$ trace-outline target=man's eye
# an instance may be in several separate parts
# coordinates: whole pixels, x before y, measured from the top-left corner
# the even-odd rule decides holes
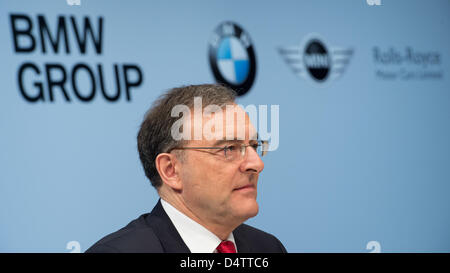
[[[237,145],[228,145],[230,146],[226,146],[225,149],[227,151],[231,151],[229,152],[234,151],[237,149]]]

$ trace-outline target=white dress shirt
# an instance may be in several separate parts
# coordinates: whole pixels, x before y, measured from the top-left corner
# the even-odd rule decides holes
[[[161,198],[161,203],[163,208],[167,214],[186,245],[192,253],[217,253],[216,249],[218,245],[223,241],[210,231],[201,225],[178,210],[170,204]],[[231,232],[227,239],[227,240],[233,242],[236,248],[237,253],[237,249],[233,234]]]

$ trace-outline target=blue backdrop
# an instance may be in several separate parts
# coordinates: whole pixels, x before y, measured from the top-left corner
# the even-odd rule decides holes
[[[122,227],[134,218],[152,209],[158,198],[141,168],[136,147],[136,135],[144,114],[156,97],[167,89],[181,85],[216,82],[208,61],[208,45],[215,28],[224,21],[235,22],[249,34],[256,56],[256,78],[249,92],[237,101],[244,105],[255,104],[280,105],[280,146],[265,159],[265,169],[260,177],[258,191],[260,213],[248,223],[275,235],[283,242],[289,252],[370,252],[365,246],[384,252],[450,252],[450,65],[450,1],[396,0],[367,1],[363,0],[321,1],[127,1],[81,0],[79,5],[70,5],[64,0],[27,1],[23,0],[0,0],[0,252],[59,252],[84,251],[101,237]],[[306,48],[315,36],[327,50],[329,77],[321,82],[305,66]],[[87,34],[85,52],[78,46],[85,17],[94,31]],[[110,97],[121,87],[118,99],[110,102],[101,92],[101,80]],[[59,85],[50,87],[47,76],[57,82],[65,78],[66,98]],[[56,33],[59,25],[65,25],[69,49],[65,49],[64,33]],[[49,36],[60,37],[57,53],[50,43]],[[78,71],[74,80],[79,97],[71,83],[73,71]],[[96,87],[95,97],[89,97],[93,82]],[[102,23],[101,42],[98,32]]]

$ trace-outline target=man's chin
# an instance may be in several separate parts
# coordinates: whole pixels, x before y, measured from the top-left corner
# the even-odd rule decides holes
[[[238,212],[239,210],[239,214],[244,221],[250,218],[254,217],[258,214],[259,208],[258,204],[255,199],[251,199],[253,200],[247,200],[241,203],[237,209]]]

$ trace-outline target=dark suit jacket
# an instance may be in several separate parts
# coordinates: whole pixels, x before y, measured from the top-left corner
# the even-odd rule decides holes
[[[137,253],[141,252],[160,253],[190,253],[189,249],[184,242],[166,213],[163,208],[159,200],[151,213],[144,214],[131,222],[125,227],[103,238],[88,249],[86,253],[123,252],[128,252]],[[240,224],[233,232],[238,252],[241,253],[271,253],[286,252],[286,250],[280,241],[272,235],[245,224]]]

